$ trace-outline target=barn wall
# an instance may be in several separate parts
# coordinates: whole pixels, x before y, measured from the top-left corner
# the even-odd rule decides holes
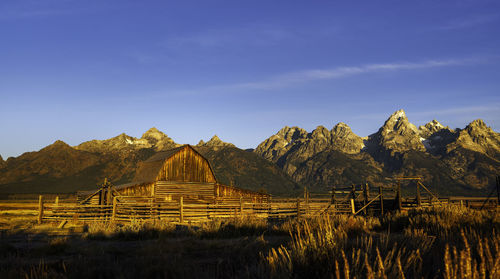
[[[149,183],[147,184],[136,185],[122,189],[116,190],[118,191],[120,195],[127,196],[149,196],[149,197],[153,196],[153,191],[154,183]]]
[[[214,191],[215,183],[201,183],[193,182],[195,183],[183,182],[158,181],[155,186],[155,199],[159,201],[178,200],[182,196],[184,200],[203,200],[212,201],[214,198]]]
[[[193,182],[213,183],[216,182],[215,177],[209,165],[208,161],[199,154],[190,148],[182,149],[167,160],[163,165],[157,177],[157,180],[162,181],[170,181]]]
[[[255,202],[265,202],[269,199],[269,195],[259,193],[247,190],[221,184],[217,184],[215,188],[215,195],[217,199],[233,198],[237,198],[241,197],[245,199],[246,200],[251,200]]]

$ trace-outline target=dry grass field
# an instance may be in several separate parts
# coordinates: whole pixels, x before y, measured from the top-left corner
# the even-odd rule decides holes
[[[497,211],[481,211],[452,206],[421,209],[389,214],[381,217],[326,216],[299,220],[292,219],[270,224],[264,220],[246,219],[215,220],[208,223],[189,226],[164,223],[133,222],[125,224],[97,223],[69,223],[62,229],[57,228],[58,223],[36,225],[37,204],[33,202],[17,202],[0,202],[0,273],[2,278],[500,278],[500,217]]]

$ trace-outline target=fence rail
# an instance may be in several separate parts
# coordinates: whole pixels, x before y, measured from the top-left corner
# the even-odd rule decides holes
[[[53,204],[44,204],[43,196],[39,197],[39,206],[38,222],[45,220],[92,220],[125,222],[135,220],[158,220],[176,222],[198,222],[221,218],[242,218],[247,217],[275,219],[309,217],[325,214],[347,214],[358,215],[383,214],[387,211],[457,204],[466,207],[481,209],[498,209],[500,197],[496,200],[488,198],[467,198],[463,197],[439,198],[421,183],[421,179],[412,177],[399,177],[396,187],[389,187],[381,186],[370,188],[368,184],[334,187],[329,194],[317,194],[309,193],[305,187],[303,197],[295,198],[269,198],[257,200],[246,197],[218,197],[208,200],[202,200],[186,196],[181,196],[176,200],[137,196],[114,196],[111,204],[102,205],[82,204],[60,204],[57,196]],[[410,180],[414,181],[416,195],[412,198],[402,198],[401,181]]]
[[[219,203],[197,202],[190,201],[186,203],[182,200],[156,202],[152,199],[132,197],[122,197],[115,199],[112,205],[89,205],[44,203],[40,198],[39,209],[39,221],[45,220],[50,221],[68,220],[81,221],[108,221],[129,222],[135,220],[157,220],[173,222],[200,222],[222,218],[242,218],[246,217],[275,219],[318,216],[324,214],[379,214],[387,210],[397,209],[397,202],[393,199],[381,199],[380,195],[375,195],[367,200],[359,198],[335,200],[333,204],[331,199],[320,198],[274,199],[265,203],[256,203],[239,199],[229,200]],[[470,199],[472,200],[442,198],[420,200],[420,207],[425,207],[450,204],[457,204],[474,208],[484,207],[485,199]],[[402,210],[417,207],[417,199],[401,199]],[[497,202],[489,201],[488,206],[497,208]]]

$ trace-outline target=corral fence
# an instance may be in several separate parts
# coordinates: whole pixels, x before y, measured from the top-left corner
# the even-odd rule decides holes
[[[224,218],[243,218],[247,217],[273,219],[295,218],[319,216],[325,214],[379,215],[389,211],[454,204],[472,208],[499,208],[497,199],[481,198],[440,198],[433,194],[422,184],[418,180],[415,197],[403,198],[401,194],[401,183],[396,187],[371,187],[367,184],[333,187],[329,194],[318,194],[310,193],[305,188],[303,196],[295,198],[271,198],[263,202],[257,202],[243,197],[215,199],[214,201],[204,201],[181,198],[177,200],[165,201],[158,201],[151,197],[131,196],[114,196],[112,204],[104,205],[59,204],[57,196],[53,203],[44,202],[43,197],[40,195],[38,222],[71,220],[76,221],[105,221],[128,222],[136,220],[156,220],[181,223],[190,222],[204,222],[210,220]]]

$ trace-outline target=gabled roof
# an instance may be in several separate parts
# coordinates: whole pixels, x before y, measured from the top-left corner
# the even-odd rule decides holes
[[[154,182],[163,166],[164,162],[170,158],[177,153],[185,148],[189,148],[202,157],[207,161],[210,169],[215,177],[215,175],[209,161],[195,149],[187,144],[182,146],[168,150],[156,153],[148,159],[140,164],[136,172],[136,174],[133,180],[133,183],[143,183]]]
[[[159,152],[155,154],[148,159],[144,161],[145,163],[147,162],[164,161],[171,157],[178,152],[184,148],[188,146],[191,147],[188,145],[185,145],[171,149]]]

